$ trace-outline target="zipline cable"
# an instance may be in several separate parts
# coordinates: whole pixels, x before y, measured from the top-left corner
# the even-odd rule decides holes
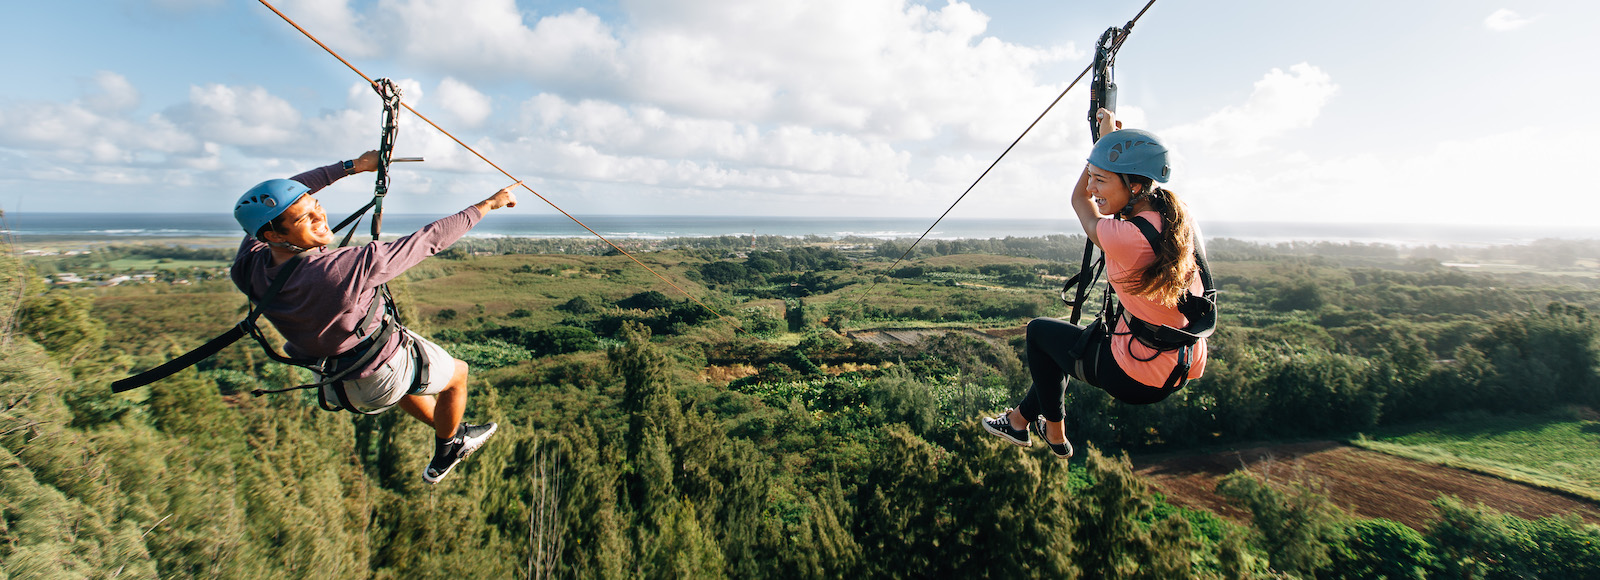
[[[976,186],[1053,108],[1061,100],[1094,68],[1095,63],[1091,62],[1044,110],[950,206],[903,253],[885,271],[891,271],[908,256],[914,249]],[[1123,26],[1123,33],[1113,42],[1119,47],[1134,25],[1157,0],[1150,0],[1134,17]],[[857,307],[869,296],[878,283],[876,279],[856,302]]]
[[[516,182],[521,183],[522,187],[611,247],[637,264],[697,304],[723,319],[733,323],[736,331],[744,332],[742,325],[736,320],[709,306],[670,280],[641,262],[634,256],[588,226],[543,196],[464,142],[417,111],[408,104],[401,101],[401,106],[504,175]],[[377,86],[376,82],[266,0],[258,0],[277,15],[366,81],[370,85]]]

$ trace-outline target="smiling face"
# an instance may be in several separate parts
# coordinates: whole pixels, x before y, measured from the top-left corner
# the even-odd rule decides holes
[[[278,225],[269,227],[264,236],[268,242],[285,242],[303,248],[314,248],[327,245],[335,239],[328,227],[324,210],[318,201],[311,195],[303,195],[286,209],[274,223]]]
[[[1101,215],[1112,215],[1122,210],[1132,196],[1139,192],[1140,186],[1134,185],[1132,192],[1119,174],[1088,164],[1089,179],[1086,188],[1088,192],[1094,199],[1097,209]]]

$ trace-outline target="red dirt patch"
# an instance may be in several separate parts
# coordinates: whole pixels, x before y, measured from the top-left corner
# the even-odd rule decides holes
[[[1235,521],[1248,521],[1249,513],[1226,503],[1214,490],[1220,477],[1243,468],[1281,482],[1293,477],[1297,468],[1321,480],[1332,502],[1364,518],[1389,518],[1421,531],[1436,518],[1436,511],[1429,503],[1441,495],[1454,495],[1469,504],[1479,503],[1527,519],[1575,513],[1592,525],[1600,522],[1600,505],[1490,476],[1400,458],[1329,441],[1250,448],[1238,451],[1163,459],[1155,462],[1135,461],[1135,469],[1175,504],[1212,511]]]

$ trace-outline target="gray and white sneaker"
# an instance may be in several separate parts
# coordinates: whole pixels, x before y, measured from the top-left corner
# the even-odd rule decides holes
[[[475,451],[497,430],[497,424],[492,422],[484,425],[473,425],[462,423],[454,437],[447,439],[436,439],[436,446],[434,456],[424,471],[423,480],[429,484],[436,484],[451,472],[456,465]]]

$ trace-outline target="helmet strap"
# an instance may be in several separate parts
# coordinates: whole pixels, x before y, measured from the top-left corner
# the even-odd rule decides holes
[[[287,250],[296,253],[302,253],[307,251],[310,249],[298,246],[288,242],[273,242],[267,241],[266,243],[269,247]]]
[[[1130,198],[1124,206],[1117,214],[1124,219],[1129,219],[1135,214],[1134,207],[1144,201],[1152,198],[1153,191],[1145,191]]]

